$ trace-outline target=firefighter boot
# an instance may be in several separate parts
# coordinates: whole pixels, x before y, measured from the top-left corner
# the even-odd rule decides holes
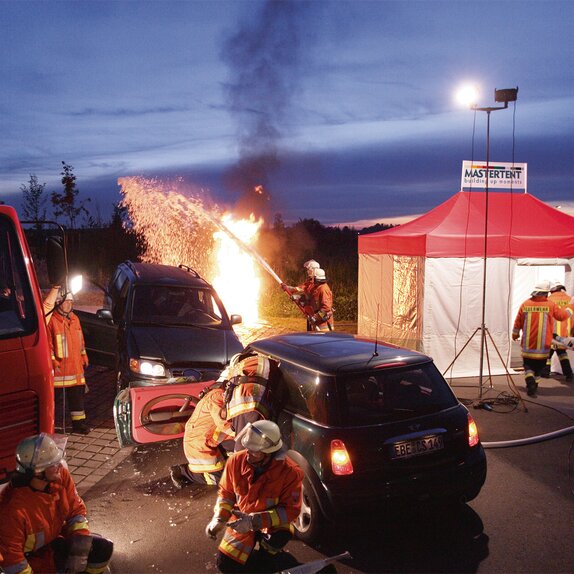
[[[549,362],[547,362],[540,374],[541,377],[544,378],[550,378],[551,371],[551,367]]]
[[[566,357],[560,359],[560,362],[563,374],[565,377],[565,381],[570,382],[572,382],[574,379],[572,368],[569,360],[567,356],[564,356]]]
[[[72,423],[72,431],[73,433],[86,435],[91,431],[91,429],[88,425],[85,419],[80,419],[82,420],[73,420]]]
[[[175,465],[170,468],[170,474],[171,480],[173,484],[177,489],[181,489],[185,486],[190,484],[191,482],[185,475],[185,465]]]
[[[535,397],[538,385],[534,376],[533,375],[529,375],[525,377],[525,378],[527,389],[527,395],[531,397]]]

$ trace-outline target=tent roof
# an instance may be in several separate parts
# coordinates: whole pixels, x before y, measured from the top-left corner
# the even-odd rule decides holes
[[[537,258],[569,258],[574,256],[574,217],[549,206],[531,195],[523,193],[493,192],[458,192],[446,201],[420,217],[405,224],[386,230],[359,236],[359,254],[390,254],[435,257],[483,257],[485,253],[485,227],[487,227],[487,257]],[[488,198],[488,224],[485,226],[485,214]]]

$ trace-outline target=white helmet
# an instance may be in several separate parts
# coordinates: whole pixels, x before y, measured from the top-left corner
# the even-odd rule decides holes
[[[537,293],[547,293],[550,291],[551,287],[550,281],[546,280],[543,280],[536,283],[532,292],[531,295],[533,295]]]
[[[57,464],[61,462],[64,456],[64,450],[60,449],[52,437],[46,433],[42,433],[23,439],[18,445],[16,451],[17,471],[21,473],[25,473],[29,471],[38,472],[42,472],[49,467]]]
[[[320,268],[318,268],[314,270],[314,279],[319,282],[323,282],[326,281],[326,275],[324,270]]]
[[[71,291],[60,290],[58,294],[57,303],[61,304],[62,303],[67,300],[75,301],[73,295]]]
[[[280,450],[282,446],[281,434],[278,425],[272,421],[266,420],[261,420],[254,423],[249,423],[242,432],[241,444],[248,450],[254,452],[260,452],[268,454]]]
[[[565,290],[565,287],[562,282],[558,280],[554,280],[551,284],[550,286],[550,290],[551,292],[555,292],[561,290]]]
[[[312,259],[307,261],[306,261],[303,266],[307,273],[307,276],[311,278],[314,276],[314,270],[320,268],[320,264],[316,261]]]

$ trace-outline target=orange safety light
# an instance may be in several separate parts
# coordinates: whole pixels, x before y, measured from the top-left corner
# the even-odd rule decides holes
[[[472,416],[468,412],[468,436],[469,446],[472,447],[476,446],[479,442],[479,435],[477,426]]]
[[[350,475],[354,472],[351,460],[343,441],[338,439],[336,439],[331,441],[331,464],[332,470],[335,475]]]

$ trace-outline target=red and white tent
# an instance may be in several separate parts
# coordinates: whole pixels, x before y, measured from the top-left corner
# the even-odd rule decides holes
[[[362,335],[414,348],[432,356],[442,372],[453,363],[448,372],[452,377],[478,375],[481,336],[484,265],[486,252],[486,275],[485,324],[488,330],[484,372],[501,373],[510,362],[512,348],[510,334],[518,305],[529,296],[535,282],[541,279],[562,280],[570,294],[574,289],[574,218],[525,193],[485,192],[459,192],[424,215],[404,225],[359,237],[358,332]]]

